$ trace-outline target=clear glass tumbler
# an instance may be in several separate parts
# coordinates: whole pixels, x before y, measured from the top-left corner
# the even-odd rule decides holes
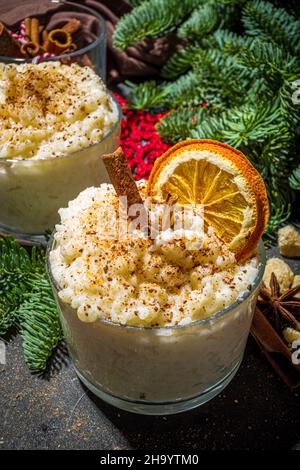
[[[102,154],[112,152],[118,147],[122,114],[119,104],[116,99],[112,97],[114,106],[118,114],[118,120],[105,136],[98,143],[73,153],[55,158],[14,160],[0,157],[0,234],[11,234],[20,241],[24,243],[45,243],[55,225],[59,220],[58,209],[67,206],[68,202],[76,197],[80,192],[88,187],[97,186],[102,183],[110,181],[103,162],[100,158]]]
[[[79,45],[78,49],[72,52],[54,57],[46,57],[39,61],[59,61],[66,64],[70,64],[75,62],[83,66],[90,66],[105,82],[106,76],[106,56],[107,30],[105,21],[97,12],[90,8],[77,3],[61,0],[49,0],[42,3],[36,2],[36,6],[29,4],[29,16],[38,18],[41,25],[47,24],[51,14],[51,23],[60,28],[65,23],[67,18],[75,18],[81,21],[89,24],[90,31],[85,35],[80,35],[80,32],[76,33],[79,37]],[[9,63],[16,63],[31,62],[35,59],[26,59],[3,56],[0,56],[0,62]]]
[[[47,259],[48,270],[59,310],[64,334],[77,374],[82,381],[92,392],[105,401],[124,410],[142,414],[172,414],[191,409],[205,403],[221,392],[235,375],[241,363],[252,320],[257,297],[265,266],[265,252],[261,241],[258,252],[258,274],[250,290],[233,304],[210,317],[183,326],[146,328],[127,326],[100,319],[92,323],[85,323],[78,319],[76,311],[69,305],[61,301],[58,295],[59,287],[53,278],[49,256],[50,252],[56,245],[53,234],[48,246]]]

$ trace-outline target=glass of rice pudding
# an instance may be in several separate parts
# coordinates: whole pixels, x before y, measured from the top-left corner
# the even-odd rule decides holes
[[[61,220],[49,243],[47,255],[48,270],[59,309],[64,333],[77,374],[84,384],[103,400],[122,409],[143,414],[172,414],[193,408],[208,401],[216,395],[232,380],[242,360],[265,264],[264,248],[261,241],[243,260],[237,261],[238,255],[218,236],[216,227],[206,226],[204,231],[200,229],[198,212],[190,204],[188,214],[189,227],[175,231],[173,226],[166,228],[162,222],[160,205],[154,202],[149,186],[153,180],[150,175],[148,186],[144,181],[138,182],[138,191],[147,208],[148,224],[158,221],[160,230],[149,231],[129,220],[127,230],[120,230],[122,207],[113,185],[107,184],[86,189],[59,212]],[[198,152],[205,160],[208,153]]]
[[[0,169],[0,230],[2,234],[10,233],[20,240],[30,242],[43,241],[47,232],[52,230],[59,219],[58,210],[79,194],[83,189],[109,181],[105,166],[99,162],[99,155],[112,151],[118,146],[120,130],[121,113],[118,103],[108,92],[103,82],[91,68],[77,65],[63,65],[58,62],[47,62],[40,64],[5,65],[0,63]]]

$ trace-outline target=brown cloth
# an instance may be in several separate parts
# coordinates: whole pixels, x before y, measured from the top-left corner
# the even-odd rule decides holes
[[[154,40],[148,39],[140,42],[133,47],[129,47],[125,52],[115,49],[112,45],[112,34],[116,24],[121,16],[131,11],[131,5],[124,0],[73,0],[73,3],[77,3],[91,8],[98,12],[106,21],[108,34],[107,52],[108,64],[108,82],[115,83],[128,79],[142,77],[150,78],[158,75],[161,67],[169,56],[173,53],[178,43],[175,36],[172,33],[165,37]],[[15,29],[25,17],[39,17],[39,15],[46,15],[46,28],[49,30],[60,26],[65,22],[72,18],[72,10],[62,5],[62,11],[53,11],[58,9],[58,4],[50,2],[46,0],[11,0],[8,2],[0,2],[0,18],[8,28]],[[76,38],[79,48],[94,41],[99,33],[99,24],[90,14],[84,14],[80,17],[82,24],[80,35]]]

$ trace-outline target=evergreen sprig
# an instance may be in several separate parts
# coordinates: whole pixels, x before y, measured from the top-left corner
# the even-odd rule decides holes
[[[174,30],[179,23],[199,4],[199,0],[167,0],[153,0],[144,2],[132,10],[134,11],[122,16],[114,33],[113,38],[114,46],[121,49],[125,49],[132,44],[146,37],[151,38],[155,38]]]
[[[23,341],[24,358],[29,369],[36,371],[44,371],[47,367],[48,361],[56,347],[63,337],[56,305],[46,272],[42,274],[36,273],[31,278],[32,286],[32,290],[24,295],[24,299],[17,312],[20,323],[20,330]]]
[[[292,173],[289,178],[289,182],[291,187],[292,188],[296,190],[300,190],[300,164]]]
[[[222,51],[224,53],[235,55],[240,54],[241,50],[247,50],[251,45],[254,39],[246,36],[241,36],[234,32],[226,29],[219,28],[212,34],[207,37],[203,40],[203,44],[206,49],[211,48],[215,48]]]
[[[178,36],[182,38],[190,38],[201,37],[211,32],[216,26],[218,24],[219,18],[217,10],[213,4],[205,3],[195,10],[193,12],[189,18],[178,28]]]
[[[48,360],[62,336],[57,309],[53,296],[45,265],[45,251],[41,248],[33,247],[30,254],[16,241],[11,236],[0,238],[0,336],[5,335],[12,326],[17,326],[21,331],[23,339],[25,361],[30,368],[36,370],[44,370]]]
[[[183,107],[170,112],[165,118],[158,123],[156,127],[159,133],[162,137],[166,136],[168,139],[172,138],[173,141],[186,140],[190,135],[191,129],[196,128],[200,124],[204,117],[207,112],[206,108],[200,107]],[[184,121],[185,125],[180,124]]]
[[[189,43],[177,50],[163,66],[161,72],[161,76],[169,79],[172,78],[176,78],[180,75],[186,72],[191,68],[192,68],[192,64],[199,51],[199,45],[195,44]]]
[[[12,237],[7,237],[3,238],[0,238],[0,335],[4,335],[8,330],[16,321],[16,312],[23,299],[24,294],[28,288],[28,276],[32,269],[32,260],[25,249],[16,243]],[[36,254],[34,254],[34,264],[36,264]]]
[[[247,3],[243,11],[243,23],[245,28],[245,32],[250,36],[259,37],[263,40],[277,44],[282,46],[292,54],[298,54],[300,50],[300,21],[286,11],[286,9],[276,7],[267,1],[255,0]]]
[[[162,103],[165,103],[169,92],[169,88],[167,84],[162,83],[158,83],[154,80],[149,80],[133,87],[132,90],[133,90],[129,95],[130,107],[133,109],[143,109],[145,108],[150,109],[155,108],[162,105]],[[130,82],[126,83],[130,86]]]

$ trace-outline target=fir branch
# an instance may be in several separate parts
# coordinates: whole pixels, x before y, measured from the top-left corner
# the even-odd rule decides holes
[[[254,107],[246,104],[244,107],[233,108],[221,116],[219,120],[219,127],[223,139],[231,146],[239,148],[246,148],[251,146],[252,142],[257,143],[264,143],[268,135],[277,133],[281,116],[280,111],[276,102]]]
[[[289,178],[289,181],[290,187],[294,189],[295,190],[300,190],[300,164],[292,173]]]
[[[20,326],[23,339],[25,361],[31,369],[44,370],[48,359],[62,336],[60,326],[57,308],[55,302],[46,270],[45,261],[45,254],[44,249],[33,247],[31,255],[16,241],[11,236],[0,238],[0,335],[4,335],[12,325]]]
[[[192,68],[193,62],[196,58],[199,51],[199,45],[195,44],[188,44],[176,51],[164,65],[161,70],[161,76],[169,79],[176,78],[187,71]]]
[[[24,294],[28,288],[28,276],[32,268],[32,262],[26,250],[17,243],[9,236],[4,238],[0,238],[0,335],[4,335],[17,321],[16,312],[23,299]]]
[[[15,322],[15,310],[11,308],[11,307],[13,299],[12,297],[9,302],[8,296],[2,297],[0,290],[0,336],[4,336],[14,324]]]
[[[274,44],[257,39],[254,39],[249,49],[241,51],[240,61],[243,66],[247,68],[255,68],[258,74],[263,75],[267,80],[270,75],[282,78],[282,77],[287,78],[292,75],[295,75],[295,71],[298,65],[297,63],[297,59],[287,52],[283,50]]]
[[[245,101],[248,91],[242,95],[236,92],[237,89],[251,90],[252,72],[241,65],[238,59],[234,56],[229,55],[217,49],[200,49],[197,58],[194,64],[194,70],[197,76],[198,86],[202,91],[203,98],[217,109],[226,109],[231,106],[242,104]],[[234,76],[234,82],[232,79]]]
[[[241,36],[229,30],[225,29],[217,29],[214,33],[203,40],[203,44],[204,44],[206,48],[216,48],[220,50],[224,53],[235,55],[240,54],[242,49],[246,50],[249,49],[254,39],[246,36]]]
[[[114,46],[121,49],[125,49],[136,42],[145,38],[154,38],[162,36],[168,32],[173,31],[176,27],[193,9],[199,5],[199,0],[152,0],[143,3],[139,6],[135,8],[129,13],[121,17],[117,25],[113,35],[113,42]]]
[[[271,205],[271,210],[270,217],[269,221],[264,233],[267,237],[273,234],[289,219],[291,212],[291,207],[289,203],[287,206],[283,204],[281,207],[277,207],[273,208]]]
[[[131,89],[128,96],[128,100],[130,104],[130,108],[135,109],[149,109],[164,105],[166,101],[169,91],[168,85],[164,83],[160,84],[153,80],[150,80],[137,85],[127,82]]]
[[[201,97],[198,80],[194,72],[191,71],[181,76],[173,82],[168,82],[158,83],[153,80],[148,81],[135,85],[131,84],[131,90],[128,97],[130,103],[130,107],[134,109],[150,109],[158,107],[163,108],[169,106],[176,107],[180,102],[183,106],[184,104],[197,105],[202,104],[203,100]]]
[[[0,239],[0,273],[11,273],[12,271],[19,270],[20,272],[25,271],[31,271],[31,261],[29,256],[26,250],[14,240],[12,236],[8,236]]]
[[[167,102],[172,108],[179,106],[192,105],[201,105],[203,101],[203,97],[201,88],[196,73],[190,71],[183,75],[182,75],[176,80],[168,85],[168,89]]]
[[[198,9],[194,10],[190,17],[180,26],[177,32],[178,36],[182,38],[198,38],[203,36],[211,32],[217,25],[219,21],[219,18],[217,10],[214,4],[206,3],[201,5]]]
[[[159,134],[165,141],[170,142],[175,142],[186,139],[190,136],[192,129],[199,125],[204,116],[207,111],[206,108],[200,107],[183,107],[169,113],[160,120],[156,127]]]
[[[270,2],[258,0],[254,0],[247,3],[243,11],[243,23],[247,34],[265,41],[270,41],[284,47],[285,51],[287,49],[293,54],[299,54],[300,50],[300,21],[296,19],[283,8],[278,8],[272,5]]]
[[[23,346],[25,362],[30,369],[36,371],[44,371],[47,367],[47,363],[54,350],[63,337],[57,309],[48,277],[45,272],[44,274],[35,274],[32,278],[33,288],[31,292],[26,294],[23,302],[19,308],[17,314],[20,319],[21,331],[21,335],[23,339]]]

